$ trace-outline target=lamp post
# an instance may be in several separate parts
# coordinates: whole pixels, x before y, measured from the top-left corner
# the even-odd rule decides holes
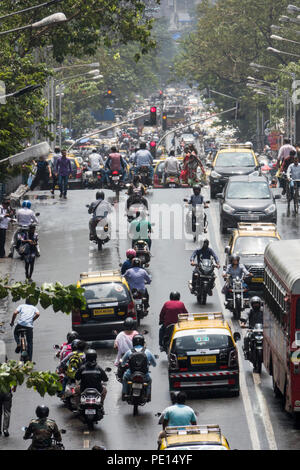
[[[12,33],[29,29],[38,29],[47,26],[63,22],[65,22],[67,19],[64,13],[55,13],[39,21],[32,24],[23,26],[9,30],[4,31],[0,31],[0,36]]]

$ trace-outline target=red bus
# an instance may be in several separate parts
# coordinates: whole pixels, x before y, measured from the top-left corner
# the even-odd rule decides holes
[[[283,397],[285,410],[293,414],[298,421],[300,414],[300,288],[300,240],[282,240],[270,243],[266,248],[265,253],[264,294],[264,365],[273,379],[273,387],[275,395]]]

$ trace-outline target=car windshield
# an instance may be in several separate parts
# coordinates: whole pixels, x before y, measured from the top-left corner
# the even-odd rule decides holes
[[[130,301],[129,295],[127,290],[123,284],[119,283],[115,283],[111,282],[112,283],[100,283],[86,286],[85,288],[84,295],[88,304],[98,302],[104,302],[108,300],[121,302],[126,300]]]
[[[271,193],[267,182],[251,181],[253,182],[247,181],[233,181],[229,183],[227,191],[226,198],[231,199],[271,199]]]
[[[236,241],[234,248],[234,253],[239,255],[254,254],[259,254],[263,255],[266,247],[270,242],[278,241],[278,239],[274,237],[250,237],[239,237]]]
[[[172,351],[177,353],[182,352],[186,352],[199,351],[205,349],[220,349],[224,348],[233,347],[233,343],[230,335],[222,334],[209,334],[205,333],[198,333],[191,335],[185,336],[181,336],[174,339],[172,347]]]
[[[219,154],[217,159],[216,162],[215,168],[220,167],[255,167],[255,161],[253,156],[252,153],[248,152],[224,152]]]

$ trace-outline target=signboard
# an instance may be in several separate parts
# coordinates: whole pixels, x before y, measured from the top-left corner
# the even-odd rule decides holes
[[[278,131],[271,131],[268,137],[268,141],[270,145],[271,150],[274,151],[278,151],[281,145],[281,133]]]

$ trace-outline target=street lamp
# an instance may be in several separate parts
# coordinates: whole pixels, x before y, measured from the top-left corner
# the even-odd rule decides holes
[[[300,8],[294,5],[288,5],[287,9],[288,13],[294,14],[292,13],[298,13],[300,12]]]
[[[278,54],[283,54],[295,57],[300,58],[300,55],[295,54],[283,51],[281,51],[271,47],[269,47],[268,46],[267,51],[272,52]]]
[[[271,39],[275,39],[276,40],[290,42],[294,44],[300,45],[300,42],[299,42],[285,38],[277,35],[273,35],[273,33],[270,37]]]
[[[64,0],[51,0],[47,2],[42,4],[36,5],[14,12],[4,15],[0,17],[0,20],[19,14],[22,14],[26,12],[38,9],[44,7],[48,7],[52,5],[60,2]]]
[[[41,87],[42,86],[38,84],[36,85],[30,85],[16,91],[12,93],[0,96],[0,100],[1,104],[5,104],[5,102],[6,98],[10,97],[14,97],[17,98],[23,95],[24,94],[31,92]],[[1,101],[2,100],[4,101]]]
[[[58,67],[60,68],[54,68],[53,70],[54,72],[58,72],[62,70],[67,69],[81,67],[93,67],[91,68],[99,67],[99,62],[93,62],[95,63],[90,63],[76,64],[68,66]]]
[[[300,24],[300,18],[296,17],[298,18],[291,18],[287,16],[284,15],[279,18],[280,23],[281,22],[286,23],[291,23]]]
[[[38,29],[43,27],[46,26],[63,22],[67,21],[67,19],[64,13],[55,13],[39,21],[32,24],[5,31],[0,31],[0,35],[5,35],[14,32],[30,29]]]

